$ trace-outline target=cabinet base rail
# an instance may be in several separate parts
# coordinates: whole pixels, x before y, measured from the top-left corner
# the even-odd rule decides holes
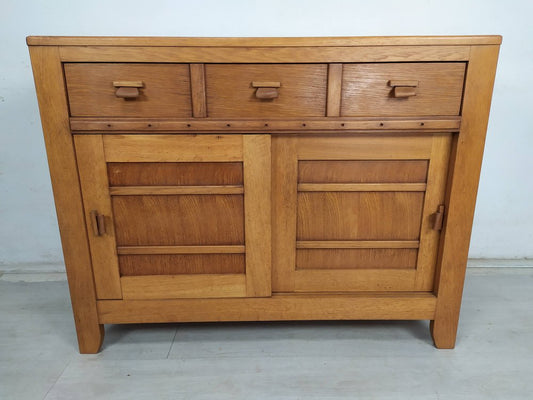
[[[255,298],[172,299],[158,300],[97,300],[99,322],[103,324],[186,322],[248,321],[307,320],[434,320],[437,298],[433,293],[398,292],[398,293],[317,294],[275,294],[271,297]]]

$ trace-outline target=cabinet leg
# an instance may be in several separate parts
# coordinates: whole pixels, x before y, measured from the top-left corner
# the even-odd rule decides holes
[[[458,326],[458,317],[454,320],[445,320],[443,318],[430,321],[430,330],[434,343],[435,347],[442,349],[452,349],[455,347],[457,330]]]
[[[103,341],[105,333],[104,324],[92,324],[90,325],[81,323],[77,323],[76,325],[79,349],[80,354],[94,354],[99,352],[101,348]],[[76,322],[82,322],[81,320]]]

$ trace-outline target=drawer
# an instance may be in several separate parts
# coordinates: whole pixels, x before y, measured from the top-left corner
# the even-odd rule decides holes
[[[189,72],[189,67],[185,64],[84,63],[65,63],[64,66],[71,116],[84,117],[191,117],[191,94]],[[126,88],[126,96],[131,95],[135,96],[138,90],[138,96],[129,98],[117,97],[117,91],[121,86]]]
[[[327,64],[207,64],[205,69],[207,104],[208,116],[216,118],[247,117],[287,117],[310,116],[325,116],[327,83]],[[259,98],[263,96],[272,98]]]
[[[343,69],[342,97],[341,106],[341,116],[392,116],[459,115],[461,104],[465,71],[465,63],[398,63],[344,64]]]

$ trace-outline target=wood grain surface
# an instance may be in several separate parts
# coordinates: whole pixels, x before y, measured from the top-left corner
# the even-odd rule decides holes
[[[111,117],[115,116],[134,117],[188,117],[192,116],[189,70],[187,64],[138,64],[116,63],[65,63],[64,68],[69,100],[70,112],[72,116]],[[142,81],[144,85],[140,90],[140,96],[135,99],[126,99],[118,98],[115,94],[116,89],[113,85],[113,81]]]

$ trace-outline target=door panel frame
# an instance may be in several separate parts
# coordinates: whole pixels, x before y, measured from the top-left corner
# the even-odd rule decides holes
[[[451,134],[437,133],[423,136],[406,134],[355,136],[306,136],[274,135],[272,139],[273,159],[272,179],[274,188],[273,197],[273,292],[316,292],[392,290],[405,291],[431,291],[433,286],[433,278],[440,234],[432,228],[432,214],[436,211],[439,204],[443,205],[451,141]],[[429,160],[427,186],[424,198],[417,264],[417,268],[401,270],[397,269],[311,270],[300,270],[296,269],[298,186],[298,162],[317,160],[418,160]]]
[[[79,171],[94,276],[98,299],[196,298],[217,297],[267,297],[271,295],[271,161],[270,134],[248,135],[91,135],[74,135],[76,154],[78,158]],[[135,276],[121,277],[119,268],[110,191],[107,173],[107,162],[192,162],[200,162],[243,162],[244,184],[244,218],[246,270],[244,274],[196,274]],[[103,214],[106,225],[106,232],[99,236],[91,231],[91,213],[94,209]]]

